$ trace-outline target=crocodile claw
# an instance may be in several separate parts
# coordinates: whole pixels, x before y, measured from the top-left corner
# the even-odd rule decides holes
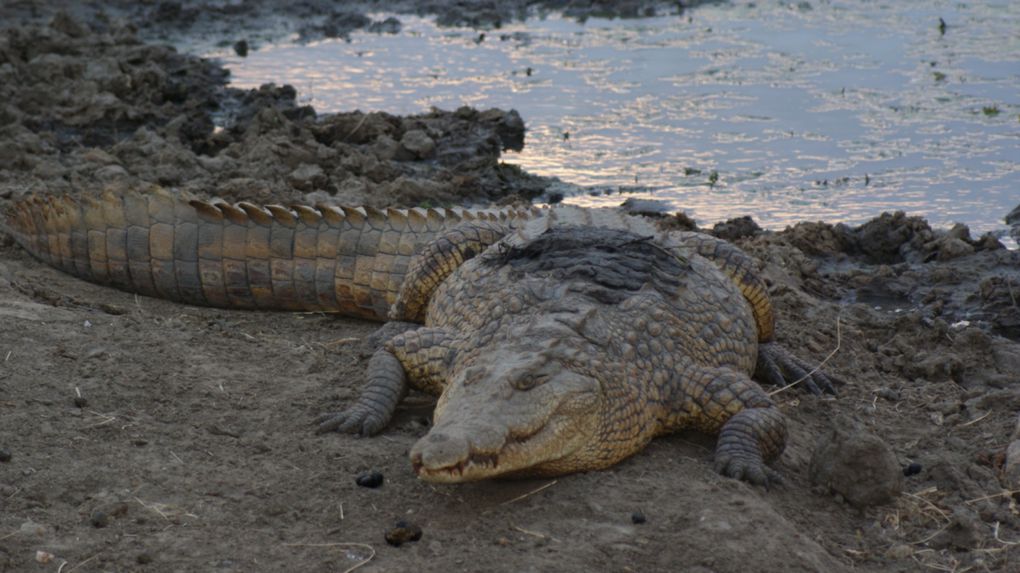
[[[834,384],[835,379],[822,372],[819,368],[811,366],[794,355],[776,342],[759,344],[755,376],[768,383],[781,387],[798,382],[803,383],[808,390],[815,395],[821,395],[825,393],[833,395],[837,394]]]
[[[717,453],[714,467],[716,471],[722,475],[750,483],[754,485],[764,486],[767,491],[771,485],[783,484],[782,476],[763,462],[760,456],[722,453]]]
[[[359,434],[366,437],[379,433],[386,425],[387,421],[380,415],[365,405],[359,404],[341,412],[333,412],[322,415],[315,421],[318,425],[316,432],[320,434],[333,431],[344,433]]]

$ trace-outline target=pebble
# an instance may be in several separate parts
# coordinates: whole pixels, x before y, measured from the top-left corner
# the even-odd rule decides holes
[[[10,462],[12,458],[12,454],[9,450],[0,448],[0,462]]]
[[[642,512],[636,511],[631,514],[631,519],[632,523],[637,524],[643,524],[647,521],[646,517]]]
[[[370,488],[377,488],[383,484],[384,478],[383,474],[377,471],[373,470],[360,475],[355,479],[358,486]]]
[[[109,525],[110,519],[108,514],[100,510],[96,510],[91,514],[90,519],[90,523],[96,528],[103,528]]]
[[[416,542],[421,539],[423,533],[421,528],[416,524],[403,520],[399,520],[394,527],[388,530],[385,535],[385,539],[388,544],[397,547],[408,542]]]
[[[432,156],[435,150],[436,145],[434,140],[421,130],[409,130],[403,136],[400,142],[404,149],[411,153],[418,159],[426,159]]]
[[[909,545],[900,543],[902,544],[896,544],[892,546],[886,551],[885,556],[890,559],[904,559],[912,556],[914,552],[913,548]]]
[[[921,464],[915,462],[908,465],[903,469],[903,473],[905,477],[910,477],[919,474],[923,469]]]

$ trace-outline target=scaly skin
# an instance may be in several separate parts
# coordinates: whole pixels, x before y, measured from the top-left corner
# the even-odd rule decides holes
[[[427,296],[426,327],[394,337],[372,357],[366,393],[349,411],[324,416],[321,429],[375,434],[385,426],[408,387],[439,395],[433,429],[411,449],[411,462],[420,478],[435,482],[460,482],[503,476],[546,476],[605,468],[639,451],[654,436],[688,427],[719,435],[715,466],[722,474],[764,485],[779,478],[765,463],[778,457],[785,444],[785,427],[779,411],[750,375],[759,367],[767,381],[782,383],[785,374],[803,372],[805,366],[774,343],[771,306],[750,258],[731,245],[683,233],[657,238],[592,227],[558,226],[534,221],[465,263],[465,254],[486,241],[478,233],[496,232],[488,225],[466,224],[441,236],[421,254],[436,260],[417,261],[405,287],[438,282],[439,287],[405,288],[396,305]],[[827,377],[815,372],[807,381],[832,391]]]
[[[512,222],[534,216],[537,210],[389,209],[384,211],[368,207],[304,206],[283,207],[201,201],[153,186],[143,190],[117,189],[76,199],[68,195],[53,197],[30,196],[15,203],[7,213],[6,230],[31,254],[54,267],[84,279],[128,291],[191,304],[231,308],[321,311],[385,321],[413,257],[440,232],[467,220]]]

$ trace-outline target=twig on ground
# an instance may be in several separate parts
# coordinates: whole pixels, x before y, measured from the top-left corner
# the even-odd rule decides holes
[[[70,573],[89,562],[97,558],[101,553],[97,553],[70,568],[67,573]],[[61,570],[65,564],[67,564],[66,560],[61,566]]]
[[[999,532],[1000,522],[996,521],[993,527],[993,533],[995,540],[1003,544],[1013,546],[1020,545],[1020,541],[1008,541],[1004,540],[999,537]]]
[[[951,519],[947,513],[943,510],[930,501],[918,495],[907,492],[903,492],[903,494],[910,497],[918,500],[922,502],[937,512],[947,523],[951,522]]]
[[[553,539],[551,536],[537,532],[525,529],[515,525],[511,525],[512,529],[527,535],[541,539]]]
[[[376,553],[375,548],[366,543],[350,542],[337,542],[335,543],[285,543],[284,546],[289,547],[333,548],[336,547],[354,547],[365,548],[370,552],[367,558],[365,558],[351,567],[341,573],[349,573],[367,564],[375,557]]]
[[[522,495],[516,497],[507,501],[501,502],[501,505],[504,505],[516,502],[538,493],[558,483],[558,480],[554,480]]]
[[[969,500],[967,500],[963,503],[970,504],[977,502],[1004,496],[1010,496],[1017,493],[1020,493],[1020,490],[1005,490],[996,494],[992,494]]]
[[[979,417],[962,424],[958,427],[966,427],[976,423],[988,417],[992,412],[988,411],[983,415]]]

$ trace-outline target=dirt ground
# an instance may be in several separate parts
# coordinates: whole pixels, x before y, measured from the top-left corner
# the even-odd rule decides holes
[[[712,470],[713,438],[690,433],[656,439],[646,450],[610,470],[537,481],[502,481],[443,487],[417,481],[407,451],[428,428],[431,400],[411,395],[386,433],[371,439],[312,433],[317,415],[348,405],[364,382],[363,341],[378,324],[312,313],[263,313],[189,307],[92,285],[51,270],[0,234],[0,571],[352,571],[639,571],[1020,571],[1020,447],[1016,416],[1020,407],[1020,253],[1004,249],[993,237],[972,238],[964,226],[934,231],[921,219],[885,214],[860,227],[806,222],[781,232],[762,232],[747,218],[704,229],[736,242],[759,259],[779,315],[779,342],[844,381],[835,400],[772,387],[791,428],[787,450],[776,465],[786,483],[768,490],[721,477]],[[523,123],[514,111],[466,109],[409,117],[354,112],[322,117],[296,104],[292,88],[269,86],[248,93],[224,87],[225,74],[213,64],[149,42],[152,27],[123,25],[136,15],[68,17],[32,2],[0,37],[0,209],[27,192],[79,192],[113,181],[147,181],[231,200],[366,203],[378,206],[522,201],[542,194],[549,182],[498,162],[501,150],[524,145]],[[422,527],[422,539],[394,548],[383,537],[401,519]],[[170,18],[198,3],[141,4]],[[359,487],[355,478],[372,469],[384,474],[381,488]],[[690,226],[683,217],[663,217],[664,226]]]

